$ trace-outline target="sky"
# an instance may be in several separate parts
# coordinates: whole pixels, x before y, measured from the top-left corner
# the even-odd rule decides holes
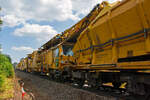
[[[0,43],[2,46],[2,53],[7,54],[11,56],[13,62],[19,62],[21,58],[26,57],[27,54],[31,53],[35,50],[36,50],[53,37],[57,34],[58,34],[69,28],[76,23],[90,12],[95,5],[102,2],[103,0],[0,0],[0,6],[2,9],[0,12],[0,17],[3,21],[3,25],[1,26],[0,37]],[[105,0],[106,1],[113,2],[118,0]]]

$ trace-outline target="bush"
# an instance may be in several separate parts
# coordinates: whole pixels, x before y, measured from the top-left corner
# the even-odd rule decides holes
[[[7,56],[6,56],[2,54],[0,54],[0,63],[5,62],[10,62]]]
[[[2,87],[4,83],[5,79],[5,78],[9,78],[14,76],[14,71],[13,66],[10,61],[10,58],[7,58],[9,57],[2,54],[0,54],[0,87]]]
[[[6,79],[5,75],[2,75],[1,73],[0,78],[0,87],[2,87],[5,81],[5,77]]]
[[[0,65],[0,74],[5,74],[6,77],[13,77],[14,75],[14,70],[12,64],[9,62],[2,62],[1,64],[0,62],[1,67]]]

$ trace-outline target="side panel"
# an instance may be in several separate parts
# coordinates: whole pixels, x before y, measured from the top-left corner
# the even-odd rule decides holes
[[[90,39],[90,37],[88,35],[89,31],[87,30],[83,31],[83,32],[80,36],[78,40],[79,45],[80,43],[80,48],[81,52],[80,53],[80,57],[78,59],[78,63],[91,63],[92,53],[92,48],[90,49],[86,49],[89,48],[92,46]]]
[[[148,44],[150,43],[149,39],[149,34],[146,34],[146,33],[145,29],[149,28],[148,23],[149,25],[149,19],[147,19],[147,16],[148,18],[150,10],[144,10],[147,9],[149,3],[150,5],[150,2],[147,0],[126,0],[103,15],[97,21],[93,23],[91,28],[90,29],[90,36],[92,40],[92,44],[94,45],[93,62],[91,63],[96,64],[110,64],[117,63],[117,59],[121,58],[125,58],[130,57],[139,56],[143,55],[148,54],[149,48]],[[141,5],[145,5],[144,7]],[[146,11],[145,12],[145,13],[142,12]]]
[[[47,50],[45,57],[45,61],[48,67],[50,67],[52,65],[53,61],[53,59],[52,50]]]
[[[52,49],[53,59],[53,63],[51,68],[54,69],[58,69],[59,67],[59,59],[60,61],[59,56],[59,48],[54,48],[56,49]]]
[[[135,0],[130,0],[117,8],[111,11],[111,18],[112,24],[116,34],[116,38],[119,38],[131,35],[132,34],[140,31],[144,29],[144,26],[142,24],[142,19],[140,17],[140,13],[139,13],[137,4]],[[127,40],[123,40],[123,39],[118,42],[118,50],[119,58],[125,58],[131,56],[135,56],[144,55],[145,51],[146,51],[145,46],[145,42],[144,38],[138,38],[136,39],[137,36],[132,36],[134,37],[128,37],[128,39]],[[129,52],[133,52],[132,53],[130,56]]]
[[[93,27],[91,27],[90,36],[92,40],[92,42],[96,47],[94,48],[93,57],[93,64],[111,64],[112,62],[112,49],[109,45],[107,48],[106,45],[100,46],[98,46],[107,42],[112,39],[112,33],[109,26],[108,17],[106,13],[103,17],[98,20],[97,21],[97,22],[93,24]],[[110,45],[112,44],[107,44]]]

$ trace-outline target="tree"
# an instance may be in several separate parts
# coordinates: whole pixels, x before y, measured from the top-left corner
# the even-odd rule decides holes
[[[2,52],[2,48],[0,43],[0,55]]]
[[[10,63],[12,63],[12,61],[10,55],[5,55],[9,60]]]
[[[0,17],[0,27],[3,23],[3,22]],[[1,45],[0,43],[0,55],[2,51]],[[1,12],[1,8],[0,6],[0,10]],[[1,27],[0,29],[1,31]]]
[[[6,77],[13,77],[14,75],[14,71],[12,63],[11,65],[11,60],[9,59],[11,59],[8,55],[0,54],[0,74],[4,74]]]
[[[0,27],[3,23],[3,22],[0,17]],[[0,10],[1,12],[1,7]],[[1,31],[1,26],[0,29]]]
[[[1,26],[3,22],[0,18],[0,24]],[[0,10],[1,12],[1,7]]]

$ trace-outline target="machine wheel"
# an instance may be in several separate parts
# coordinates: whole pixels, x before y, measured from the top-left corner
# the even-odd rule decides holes
[[[114,82],[112,83],[114,88],[118,89],[121,85],[121,82]]]
[[[85,82],[85,80],[83,79],[79,79],[78,82],[78,84],[80,88],[83,87],[83,86]]]
[[[146,100],[150,100],[150,93],[148,96],[147,94]]]
[[[49,74],[49,76],[50,80],[54,80],[54,75],[53,74]]]

